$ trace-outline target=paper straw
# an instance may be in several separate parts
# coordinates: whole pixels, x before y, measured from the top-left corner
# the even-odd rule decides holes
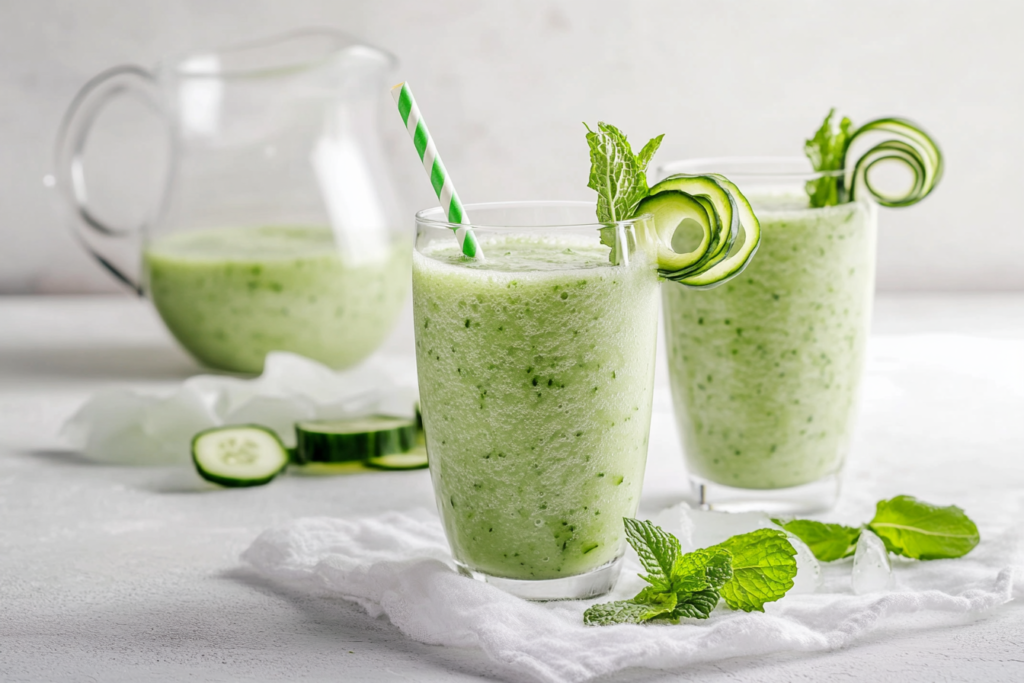
[[[438,153],[410,89],[407,83],[403,82],[393,87],[391,93],[397,104],[399,112],[414,143],[417,152],[430,179],[431,183],[449,222],[461,225],[455,231],[463,254],[468,257],[482,259],[483,254],[469,225],[469,221],[459,197]]]

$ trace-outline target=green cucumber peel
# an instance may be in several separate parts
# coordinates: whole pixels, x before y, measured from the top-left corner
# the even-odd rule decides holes
[[[877,502],[875,517],[862,527],[852,527],[809,520],[795,519],[790,520],[772,519],[775,523],[804,542],[819,561],[833,561],[852,556],[863,529],[868,529],[880,537],[890,552],[909,558],[922,560],[951,559],[964,556],[980,543],[980,534],[974,522],[957,506],[936,506],[907,495]]]
[[[679,623],[680,619],[707,619],[723,597],[732,609],[763,611],[764,604],[780,599],[792,586],[796,571],[795,550],[784,532],[770,528],[735,536],[718,545],[683,553],[676,537],[650,522],[625,518],[626,538],[636,552],[645,571],[640,577],[649,584],[632,599],[594,605],[584,612],[584,624],[591,625],[655,622]]]
[[[934,190],[944,172],[944,159],[940,149],[932,137],[916,124],[906,119],[891,117],[876,119],[855,128],[849,119],[834,120],[835,112],[832,108],[814,135],[805,142],[805,152],[815,171],[825,173],[821,177],[808,181],[806,189],[812,209],[850,202],[867,193],[881,205],[895,208],[908,206],[918,203]],[[914,176],[911,186],[902,192],[893,193],[874,186],[871,181],[871,170],[879,163],[900,163]],[[862,136],[865,140],[872,135],[883,138],[857,157],[851,156],[850,149]]]

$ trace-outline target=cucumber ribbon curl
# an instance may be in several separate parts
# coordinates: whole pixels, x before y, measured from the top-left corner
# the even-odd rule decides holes
[[[904,207],[917,203],[930,194],[942,177],[944,166],[943,156],[936,142],[917,125],[905,119],[889,117],[873,120],[859,127],[848,139],[844,156],[844,184],[849,190],[850,201],[854,200],[861,190],[867,191],[880,205],[888,207]],[[906,191],[894,194],[881,191],[870,183],[870,170],[880,162],[899,162],[913,173],[913,183]],[[848,152],[854,142],[863,135],[883,133],[885,138],[870,148],[854,161],[849,160]]]
[[[650,188],[650,194],[641,201],[636,210],[635,215],[649,214],[653,217],[659,274],[664,278],[694,288],[711,288],[739,274],[755,254],[760,241],[760,225],[746,198],[731,181],[719,174],[692,175],[688,174],[674,174]]]

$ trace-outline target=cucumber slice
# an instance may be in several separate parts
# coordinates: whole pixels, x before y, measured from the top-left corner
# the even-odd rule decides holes
[[[652,215],[655,229],[658,233],[657,248],[657,260],[660,269],[672,272],[682,272],[702,259],[707,253],[710,244],[717,238],[714,214],[709,212],[707,204],[684,192],[673,190],[665,190],[655,194],[650,195],[641,201],[636,210],[637,215],[648,213]],[[692,250],[680,252],[680,243],[677,238],[682,228],[688,222],[702,231],[699,243]]]
[[[238,425],[208,429],[196,434],[192,441],[192,456],[198,474],[208,481],[227,487],[243,487],[256,486],[268,483],[287,466],[289,459],[288,452],[273,431],[257,425]]]
[[[293,475],[304,476],[328,476],[350,474],[369,471],[367,467],[362,461],[348,461],[350,462],[332,463],[312,462],[304,464],[291,466],[288,470],[289,476]]]
[[[718,174],[696,175],[676,174],[660,182],[650,189],[650,195],[640,203],[637,213],[650,212],[654,217],[658,240],[658,263],[660,276],[694,288],[706,288],[718,285],[741,272],[756,252],[760,238],[760,225],[747,200],[732,182]],[[686,218],[694,219],[708,235],[708,242],[681,254],[669,247],[675,232]],[[666,204],[659,204],[655,198],[668,193],[687,195],[705,209],[708,219],[704,222],[692,211],[686,215],[688,205],[677,198],[661,200]]]
[[[419,445],[404,453],[393,453],[367,459],[366,465],[373,468],[385,470],[406,470],[427,468],[428,464],[427,452],[425,446]]]
[[[888,207],[904,207],[917,203],[930,194],[944,173],[944,162],[942,153],[935,141],[917,125],[905,119],[893,118],[883,118],[871,121],[859,127],[847,142],[847,151],[861,135],[875,133],[890,136],[869,149],[851,164],[849,159],[845,160],[845,186],[850,189],[851,201],[861,191],[867,191],[882,205]],[[915,177],[910,188],[902,193],[894,194],[883,192],[870,184],[870,170],[877,164],[885,161],[902,163]]]
[[[415,419],[374,416],[342,420],[300,422],[296,424],[297,445],[296,450],[297,460],[302,463],[336,463],[361,462],[387,455],[409,451],[415,445],[418,431]]]
[[[735,207],[738,218],[739,232],[730,245],[722,260],[700,273],[678,280],[682,284],[697,288],[709,288],[725,282],[741,272],[754,256],[760,243],[760,224],[748,201],[735,184],[719,174],[713,174],[721,184],[725,186],[735,201]]]
[[[722,228],[715,237],[705,257],[691,272],[709,267],[721,260],[738,233],[740,229],[735,209],[735,202],[725,187],[713,175],[675,174],[663,180],[650,189],[651,195],[670,190],[681,191],[697,198],[703,198],[710,203],[721,224]]]

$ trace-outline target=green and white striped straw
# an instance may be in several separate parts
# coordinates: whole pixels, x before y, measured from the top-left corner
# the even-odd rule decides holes
[[[408,84],[404,82],[393,87],[391,93],[397,104],[399,112],[405,124],[437,196],[449,222],[461,225],[455,231],[464,255],[468,257],[482,259],[483,254],[469,224],[469,220],[459,197],[438,153]]]

